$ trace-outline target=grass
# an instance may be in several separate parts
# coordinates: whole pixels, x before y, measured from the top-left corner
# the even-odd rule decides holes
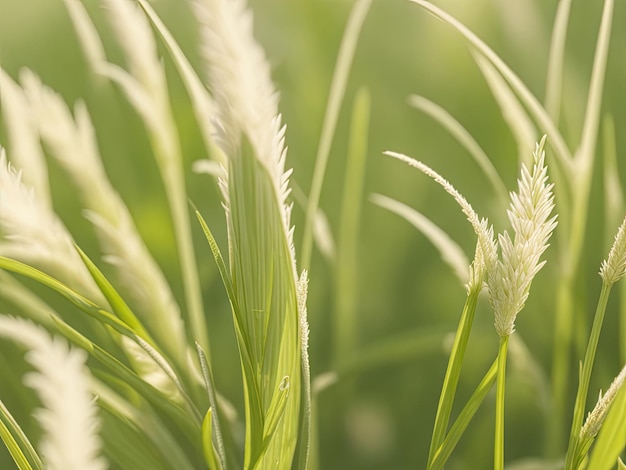
[[[586,96],[566,94],[568,25],[577,4],[562,0],[554,14],[543,100],[486,42],[452,14],[424,0],[407,1],[404,22],[433,28],[429,34],[456,33],[446,40],[467,46],[483,89],[488,90],[501,114],[489,121],[511,131],[507,149],[518,148],[514,163],[493,157],[496,137],[491,130],[474,136],[477,126],[444,103],[411,93],[408,113],[423,112],[469,154],[476,178],[461,161],[420,161],[392,149],[378,157],[382,123],[378,89],[357,72],[370,37],[382,8],[403,8],[356,0],[349,11],[336,6],[343,32],[325,107],[319,106],[320,136],[301,142],[311,124],[286,130],[280,110],[297,123],[296,103],[280,102],[272,77],[276,65],[256,40],[251,11],[243,0],[193,0],[186,12],[197,33],[188,51],[186,31],[171,29],[166,7],[143,0],[102,0],[103,9],[65,0],[67,25],[72,25],[91,89],[83,99],[68,100],[28,69],[16,74],[0,69],[3,136],[0,165],[0,408],[1,467],[25,469],[210,469],[455,468],[622,469],[626,442],[626,390],[624,378],[626,240],[620,168],[619,111],[614,119],[604,110],[616,5],[604,0],[599,17]],[[144,193],[133,200],[127,184],[139,184],[119,169],[135,165],[112,156],[107,126],[99,111],[111,101],[132,121],[128,135],[143,142],[142,174],[160,178],[156,185],[140,177]],[[404,231],[404,218],[436,248],[433,255],[405,254],[402,236],[416,247],[419,235]],[[459,206],[471,230],[439,199],[424,175],[436,182]],[[139,206],[153,200],[163,206],[156,225],[146,226]],[[573,97],[581,103],[580,127],[573,132],[565,111]],[[615,241],[602,255],[595,227],[599,219]],[[166,254],[151,244],[160,232],[171,234]],[[509,193],[506,167],[519,173],[517,190]],[[588,292],[599,296],[590,328]],[[432,149],[450,145],[433,129]],[[384,135],[384,149],[404,148]],[[619,283],[620,297],[609,301],[614,284]],[[588,392],[607,390],[592,404]],[[288,54],[286,61],[315,60]],[[263,6],[253,5],[263,24]],[[434,26],[427,12],[443,21]]]

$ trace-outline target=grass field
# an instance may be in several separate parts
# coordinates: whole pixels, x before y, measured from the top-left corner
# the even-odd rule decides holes
[[[625,468],[626,424],[626,298],[626,241],[618,230],[624,219],[626,89],[624,6],[621,2],[560,2],[481,0],[477,2],[268,0],[158,0],[0,0],[0,145],[4,150],[0,170],[0,400],[0,468],[114,469],[327,469],[490,468],[527,469]],[[582,427],[601,390],[608,408]]]

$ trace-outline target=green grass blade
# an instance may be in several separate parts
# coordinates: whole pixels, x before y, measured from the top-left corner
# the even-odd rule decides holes
[[[212,408],[209,408],[202,423],[202,444],[205,461],[209,468],[209,470],[220,470],[222,467],[217,459],[212,437],[213,423],[213,417]]]
[[[626,447],[626,386],[622,386],[609,411],[600,431],[597,439],[587,468],[595,470],[607,470],[614,467],[620,454]]]
[[[518,157],[521,164],[525,164],[528,168],[532,167],[533,161],[532,155],[529,151],[533,142],[538,142],[538,138],[536,126],[508,84],[492,64],[479,53],[472,51],[472,55],[500,109],[502,116],[512,133],[516,141],[518,149]],[[508,202],[508,192],[505,200]]]
[[[469,261],[463,250],[447,233],[425,216],[416,210],[398,201],[382,195],[374,194],[370,199],[373,203],[398,215],[404,219],[420,231],[435,247],[439,252],[442,259],[452,270],[461,283],[461,285],[465,285],[468,281],[469,265]]]
[[[559,163],[567,170],[571,170],[572,156],[559,130],[541,104],[520,79],[504,62],[494,51],[465,26],[449,14],[427,1],[423,0],[411,0],[451,26],[464,36],[471,45],[476,48],[478,52],[490,61],[506,79],[540,126],[542,131],[550,136],[550,142],[556,153]]]
[[[479,291],[471,291],[467,296],[464,308],[458,325],[449,359],[437,409],[430,447],[428,461],[428,468],[431,468],[435,454],[445,437],[452,408],[467,344],[471,330],[475,313]]]
[[[357,344],[358,325],[357,312],[358,244],[359,230],[366,162],[369,127],[370,105],[371,98],[367,89],[361,88],[357,94],[353,108],[342,200],[337,255],[336,270],[335,321],[334,329],[335,343],[334,353],[336,357],[342,357],[352,352]]]
[[[594,363],[595,356],[606,309],[611,288],[611,284],[603,283],[595,314],[593,324],[580,374],[579,384],[576,399],[566,459],[566,469],[571,470],[577,470],[580,463],[580,454],[579,450],[580,440],[580,432],[583,422],[587,400],[587,395]]]
[[[438,470],[442,469],[467,428],[473,417],[491,389],[496,379],[498,360],[496,359],[479,384],[476,389],[451,427],[443,442],[437,451],[432,466],[433,470]]]
[[[87,351],[91,356],[114,374],[112,377],[116,380],[122,380],[138,393],[147,401],[172,419],[178,426],[185,436],[193,442],[195,442],[200,431],[200,417],[191,410],[185,410],[176,404],[153,386],[146,382],[127,366],[59,318],[52,317],[58,332],[74,344]],[[103,373],[92,368],[93,373],[102,377]]]
[[[55,291],[60,294],[85,313],[98,321],[111,327],[116,331],[132,339],[135,333],[128,325],[109,312],[101,308],[86,298],[71,289],[64,284],[52,277],[30,266],[15,260],[0,256],[0,268],[29,278]]]
[[[344,33],[340,47],[331,84],[327,106],[323,122],[323,126],[315,162],[315,166],[308,200],[303,233],[302,249],[300,258],[302,268],[308,271],[310,266],[313,242],[313,230],[314,218],[318,207],[327,164],[341,106],[347,85],[348,77],[362,27],[373,0],[356,0],[352,8]]]
[[[120,295],[97,267],[79,246],[75,245],[77,251],[86,267],[102,293],[118,318],[128,325],[131,329],[135,331],[137,335],[143,338],[147,341],[154,347],[156,347],[154,340],[150,336],[141,323]]]
[[[22,429],[0,399],[0,438],[4,443],[14,461],[20,470],[43,470],[43,465],[37,453]]]
[[[462,145],[478,165],[490,183],[499,201],[504,203],[508,202],[509,197],[507,188],[501,178],[491,161],[484,151],[468,131],[451,115],[443,108],[437,104],[421,96],[415,95],[411,95],[408,100],[409,104],[413,107],[423,112],[439,123],[443,127]],[[533,139],[528,142],[533,142],[537,139]]]
[[[571,5],[571,0],[560,0],[558,4],[551,40],[546,84],[545,109],[552,118],[555,125],[558,125],[561,105],[562,82],[565,46]]]
[[[591,178],[591,167],[594,157],[599,125],[607,63],[614,6],[614,0],[605,0],[595,53],[584,120],[581,141],[576,153],[576,164],[584,171],[583,175]]]
[[[213,468],[226,469],[226,456],[221,429],[219,421],[215,387],[211,369],[206,359],[206,355],[199,343],[196,343],[196,347],[209,400],[210,407],[203,421],[203,448],[205,445],[205,432],[209,433],[208,438],[212,439],[214,435],[217,446],[214,450],[211,442],[211,453],[205,447],[204,452],[207,459],[209,454],[214,456],[213,452],[216,451],[219,458],[219,468],[212,462]],[[207,418],[210,421],[211,429],[207,431],[204,430]],[[212,414],[211,410],[216,410]]]

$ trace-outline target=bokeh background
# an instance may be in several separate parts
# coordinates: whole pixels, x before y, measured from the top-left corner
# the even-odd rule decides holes
[[[414,92],[437,102],[463,123],[487,152],[510,190],[515,188],[519,158],[516,145],[463,39],[453,30],[406,0],[374,0],[362,33],[332,149],[321,202],[335,236],[339,224],[351,107],[357,90],[364,86],[371,92],[372,108],[358,254],[356,348],[351,357],[337,357],[334,326],[335,271],[331,264],[316,252],[310,273],[309,308],[313,376],[329,371],[380,346],[386,352],[343,375],[339,383],[320,393],[318,407],[321,469],[403,469],[424,467],[446,360],[447,334],[455,330],[466,292],[427,240],[404,220],[368,202],[369,194],[382,193],[417,208],[446,230],[472,256],[476,237],[453,200],[426,177],[381,153],[386,150],[401,151],[426,162],[453,183],[483,216],[488,216],[498,231],[506,227],[506,218],[483,174],[459,144],[433,120],[407,105],[407,97]],[[0,65],[15,79],[22,67],[29,67],[70,103],[83,98],[96,124],[98,141],[109,176],[129,206],[150,250],[162,267],[182,304],[182,291],[165,197],[141,122],[116,88],[91,76],[61,0],[0,0]],[[308,193],[336,54],[352,3],[346,0],[251,0],[257,38],[267,51],[287,128],[288,164],[294,168],[294,181]],[[506,416],[506,459],[511,462],[523,457],[542,457],[546,422],[552,418],[541,381],[549,381],[552,350],[556,246],[546,251],[549,261],[534,283],[527,306],[518,319],[517,332],[539,368],[534,376],[524,366],[510,368]],[[557,0],[479,0],[468,2],[448,0],[435,2],[474,30],[513,68],[539,99],[543,100],[551,31]],[[566,54],[561,129],[572,149],[578,144],[602,3],[573,1]],[[228,302],[200,229],[194,231],[219,389],[241,407],[242,396],[238,357]],[[192,162],[205,156],[188,97],[167,54],[162,50],[184,152],[189,194],[225,247],[225,223],[216,189],[209,177],[191,173]],[[621,181],[625,181],[626,117],[626,4],[616,3],[603,110],[614,116]],[[601,165],[598,158],[583,266],[586,308],[591,318],[601,284],[597,272],[614,235],[604,228]],[[484,297],[480,303],[456,402],[463,404],[495,357],[498,342],[488,301]],[[490,469],[492,460],[494,402],[489,396],[450,461],[448,469]],[[98,252],[92,232],[61,170],[49,163],[55,206],[81,246],[93,256]],[[202,71],[196,23],[185,0],[160,0],[153,4],[198,71]],[[600,388],[605,389],[626,359],[619,356],[616,294],[610,303],[590,391],[592,401]],[[110,61],[122,63],[102,6],[96,1],[84,1],[103,38]],[[25,409],[35,399],[18,384],[7,382],[0,368],[0,394],[11,409]],[[0,344],[0,367],[21,367],[14,347]],[[297,250],[300,246],[303,209],[296,205],[293,217]],[[0,468],[12,468],[4,449],[0,445]],[[52,295],[48,301],[59,310],[69,306]],[[1,313],[11,313],[11,305],[0,300]],[[0,130],[0,143],[6,145],[6,132]],[[27,415],[27,429],[36,427]]]

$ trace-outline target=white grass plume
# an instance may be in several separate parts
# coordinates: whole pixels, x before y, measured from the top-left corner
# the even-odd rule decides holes
[[[612,247],[606,260],[601,263],[600,275],[606,284],[613,284],[622,278],[626,271],[626,217],[618,229],[618,230]]]
[[[43,407],[35,411],[35,415],[42,428],[44,433],[39,446],[42,459],[47,469],[54,470],[103,470],[109,467],[101,454],[101,441],[98,435],[100,424],[93,398],[89,391],[89,373],[85,363],[87,356],[83,350],[71,348],[65,340],[58,337],[51,337],[44,329],[24,320],[0,315],[0,335],[17,342],[28,348],[27,359],[37,370],[25,376],[25,383],[36,391],[41,400]]]
[[[471,205],[462,194],[457,191],[445,178],[422,162],[400,153],[388,151],[384,154],[404,162],[422,172],[430,177],[452,196],[459,205],[473,228],[478,238],[476,253],[474,261],[470,269],[468,287],[468,292],[482,287],[484,277],[491,270],[497,259],[497,250],[493,234],[493,229],[485,218],[481,219]]]
[[[184,328],[178,305],[162,272],[141,238],[130,213],[119,194],[112,186],[107,176],[100,157],[93,127],[84,103],[78,102],[75,108],[75,119],[60,96],[42,84],[37,77],[30,73],[22,78],[44,142],[50,149],[53,156],[68,173],[78,188],[86,210],[86,216],[94,226],[107,261],[115,267],[124,291],[131,299],[133,308],[169,354],[176,358],[179,365],[186,364],[186,346]]]
[[[9,149],[13,164],[19,169],[26,169],[23,178],[24,182],[32,188],[41,204],[47,207],[52,207],[49,185],[47,165],[39,141],[39,137],[35,123],[32,118],[27,100],[21,88],[9,76],[4,70],[0,67],[0,102],[2,106],[2,113],[10,142]]]
[[[71,236],[56,214],[39,202],[32,189],[24,185],[21,180],[21,173],[14,170],[8,162],[4,150],[0,147],[0,255],[8,257],[31,265],[57,278],[86,297],[102,306],[108,305],[76,252]]]
[[[489,273],[488,280],[490,299],[495,315],[495,326],[499,336],[507,336],[513,333],[516,316],[523,308],[528,297],[533,278],[546,262],[539,259],[549,245],[547,243],[557,223],[556,216],[549,218],[554,207],[553,184],[548,184],[547,169],[543,147],[546,140],[545,136],[537,146],[534,153],[534,164],[532,173],[522,164],[522,177],[518,181],[518,193],[512,192],[510,208],[507,212],[514,234],[514,241],[506,231],[499,235],[499,242],[503,256]]]
[[[206,26],[202,30],[204,47],[203,52],[207,60],[209,80],[217,107],[218,121],[218,143],[229,158],[233,158],[237,155],[244,134],[249,139],[258,160],[269,173],[279,202],[283,209],[284,229],[291,240],[290,219],[291,206],[285,202],[289,194],[288,181],[292,170],[285,170],[286,149],[284,145],[285,127],[281,125],[281,118],[278,112],[278,96],[270,79],[270,68],[263,51],[253,37],[251,12],[246,10],[244,1],[203,0],[195,2],[197,14],[201,23]],[[294,268],[294,280],[298,276]]]

